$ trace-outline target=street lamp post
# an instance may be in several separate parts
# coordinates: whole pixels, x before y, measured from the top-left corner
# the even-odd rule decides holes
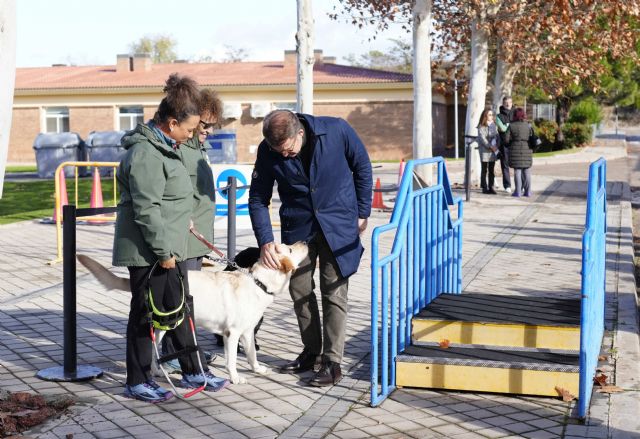
[[[456,76],[454,79],[454,134],[455,154],[455,158],[458,159],[459,157],[458,132],[459,128],[458,115],[458,81]],[[457,76],[457,70],[455,75]]]

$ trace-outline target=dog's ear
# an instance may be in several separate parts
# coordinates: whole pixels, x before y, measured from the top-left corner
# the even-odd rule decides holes
[[[280,259],[280,271],[284,272],[285,273],[291,272],[295,270],[295,266],[291,259],[285,256],[281,258]]]

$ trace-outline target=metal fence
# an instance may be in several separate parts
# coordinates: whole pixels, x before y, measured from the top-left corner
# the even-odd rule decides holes
[[[581,322],[580,345],[580,367],[578,409],[578,417],[585,418],[592,392],[594,378],[603,337],[604,328],[605,284],[606,232],[607,228],[606,217],[607,213],[606,194],[606,161],[601,158],[590,165],[588,187],[586,217],[586,223],[582,241]]]
[[[408,161],[398,192],[390,223],[374,228],[372,238],[371,291],[372,295],[371,324],[371,406],[379,405],[395,388],[395,361],[398,354],[411,344],[411,318],[442,292],[460,294],[462,283],[461,271],[462,259],[462,199],[453,197],[443,158],[438,157]],[[437,173],[434,186],[426,187],[414,174],[415,168],[424,166],[432,167]],[[388,240],[390,245],[390,254],[380,256],[382,251]],[[395,235],[391,237],[381,235],[395,230]],[[457,208],[456,220],[452,215],[453,207]]]

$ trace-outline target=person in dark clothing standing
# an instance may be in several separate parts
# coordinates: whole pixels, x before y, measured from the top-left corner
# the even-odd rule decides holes
[[[264,264],[272,268],[279,267],[268,208],[276,180],[282,205],[280,211],[282,241],[289,245],[301,240],[309,243],[309,254],[296,271],[289,283],[304,349],[298,357],[281,368],[283,373],[296,373],[313,369],[318,356],[322,353],[322,366],[308,383],[314,386],[326,386],[338,383],[342,377],[340,365],[343,354],[346,331],[348,278],[358,269],[363,250],[359,235],[366,229],[371,210],[372,170],[368,154],[363,144],[351,126],[343,118],[319,117],[282,110],[275,110],[266,116],[263,125],[264,140],[259,145],[249,195],[249,207],[253,228],[261,250],[261,258]],[[314,286],[313,277],[318,259],[320,271],[320,289],[323,312],[321,321]]]
[[[505,134],[505,139],[508,143],[508,147],[510,151],[510,165],[514,170],[514,174],[515,190],[512,195],[517,198],[523,195],[526,197],[531,197],[531,179],[532,151],[529,144],[529,140],[533,133],[533,129],[529,123],[525,120],[526,116],[523,108],[517,108],[514,113],[513,121],[509,126]]]
[[[509,166],[509,156],[510,152],[506,141],[505,140],[505,134],[510,124],[513,120],[514,111],[512,107],[512,98],[509,96],[505,96],[502,101],[503,105],[499,107],[499,112],[495,120],[501,140],[499,149],[500,155],[500,164],[502,173],[503,187],[506,192],[510,193],[512,192]]]

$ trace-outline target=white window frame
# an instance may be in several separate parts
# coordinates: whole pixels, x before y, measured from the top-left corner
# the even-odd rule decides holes
[[[49,133],[49,132],[58,133],[65,132],[64,127],[64,119],[66,119],[67,125],[67,131],[69,130],[69,126],[70,122],[69,117],[69,108],[63,106],[59,107],[44,107],[44,123],[42,132]],[[48,123],[50,119],[55,120],[56,126],[56,131],[48,131]]]
[[[118,106],[117,129],[120,130],[127,130],[134,129],[138,123],[144,123],[144,107],[140,105],[133,105],[129,106]],[[129,117],[129,128],[122,128],[121,117]],[[132,109],[139,110],[139,112],[122,112],[123,109]]]

